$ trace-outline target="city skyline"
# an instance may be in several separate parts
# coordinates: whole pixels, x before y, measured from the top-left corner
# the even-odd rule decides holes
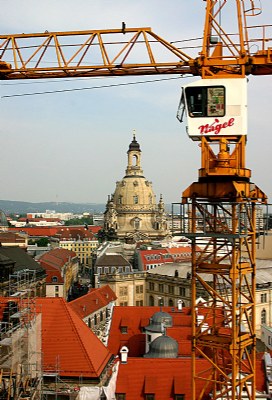
[[[115,182],[124,176],[127,162],[126,153],[134,131],[142,150],[142,163],[144,174],[151,181],[158,200],[161,192],[166,203],[179,202],[182,191],[197,179],[200,166],[200,150],[197,142],[192,142],[187,136],[185,126],[175,119],[182,86],[197,78],[182,78],[172,75],[170,80],[164,80],[167,76],[158,75],[153,77],[101,78],[67,80],[11,81],[0,81],[1,109],[1,145],[0,180],[1,188],[0,199],[37,202],[48,201],[82,203],[90,202],[105,203],[108,195],[114,191]],[[205,2],[197,0],[188,2],[175,0],[167,4],[161,0],[145,2],[141,0],[134,4],[124,1],[95,0],[88,4],[82,0],[76,2],[47,0],[38,5],[34,0],[29,0],[25,3],[15,0],[12,7],[2,0],[1,34],[73,30],[121,28],[123,22],[129,27],[150,26],[155,33],[170,42],[202,37],[205,12]],[[252,170],[252,179],[271,199],[272,191],[266,174],[269,167],[271,141],[270,134],[271,125],[269,84],[272,77],[248,77],[248,137],[246,167]],[[268,24],[272,11],[272,4],[267,0],[262,0],[263,14],[251,20],[253,25]],[[18,94],[31,94],[39,92],[68,90],[82,89],[78,91],[16,97],[4,97]],[[190,48],[183,50],[189,55],[194,56],[196,49]],[[90,89],[98,86],[109,86],[99,89]],[[152,83],[134,83],[157,80]],[[233,14],[223,18],[233,19]]]

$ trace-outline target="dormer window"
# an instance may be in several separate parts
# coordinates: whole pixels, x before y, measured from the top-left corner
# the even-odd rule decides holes
[[[127,334],[128,332],[128,327],[126,326],[122,326],[121,325],[120,330],[122,334]]]
[[[58,277],[57,276],[53,276],[52,279],[52,280],[53,283],[57,283],[58,281]]]

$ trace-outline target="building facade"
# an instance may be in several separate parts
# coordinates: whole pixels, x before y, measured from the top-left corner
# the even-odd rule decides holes
[[[122,180],[117,182],[115,191],[113,195],[109,196],[104,217],[104,229],[106,233],[115,232],[118,238],[129,242],[154,239],[163,239],[169,234],[166,215],[162,195],[158,204],[156,204],[156,198],[152,188],[152,183],[144,177],[141,165],[141,151],[140,146],[134,135],[133,139],[129,146],[128,153],[128,164],[126,169],[126,173]]]

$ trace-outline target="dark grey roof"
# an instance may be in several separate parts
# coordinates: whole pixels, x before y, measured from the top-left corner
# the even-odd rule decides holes
[[[150,348],[148,353],[143,356],[146,358],[177,358],[178,356],[178,345],[177,341],[172,338],[168,336],[163,335],[158,337],[150,343]]]
[[[14,271],[19,271],[24,269],[35,270],[43,270],[43,268],[31,257],[22,249],[20,247],[12,246],[0,246],[0,255],[1,255],[8,258],[14,262],[15,262],[15,266]]]
[[[116,254],[105,254],[103,255],[97,259],[96,264],[96,266],[117,266],[115,267],[124,266],[130,266],[130,264],[122,255]]]
[[[166,312],[160,311],[156,313],[150,318],[150,324],[147,326],[145,328],[146,331],[157,332],[163,332],[165,326],[166,327],[172,327],[173,325],[172,320],[172,316]]]
[[[132,141],[129,146],[129,151],[141,151],[140,148],[140,146],[135,137],[136,136],[134,136]]]

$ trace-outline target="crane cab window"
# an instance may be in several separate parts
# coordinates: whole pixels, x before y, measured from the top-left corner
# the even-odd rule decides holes
[[[202,87],[186,87],[185,92],[186,100],[188,108],[188,113],[190,117],[221,117],[225,115],[225,87],[219,86],[206,87],[200,86]]]

